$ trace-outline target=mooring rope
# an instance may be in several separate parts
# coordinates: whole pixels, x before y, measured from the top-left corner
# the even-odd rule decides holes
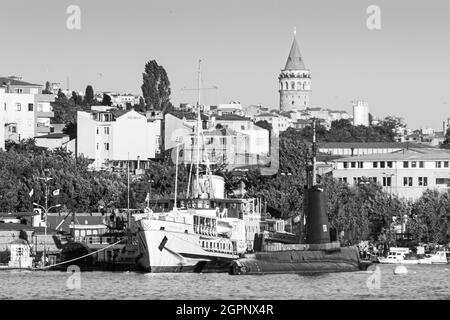
[[[77,258],[62,262],[47,266],[34,268],[32,269],[36,270],[40,270],[50,268],[59,265],[65,264],[78,260],[82,259],[86,257],[97,253],[105,250],[123,241],[125,239],[122,239],[118,241],[105,247],[98,250],[82,256],[78,257]]]

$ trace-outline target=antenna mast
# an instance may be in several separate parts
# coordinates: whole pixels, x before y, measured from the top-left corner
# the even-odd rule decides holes
[[[313,188],[316,184],[317,183],[316,178],[316,153],[317,149],[316,136],[316,119],[313,119],[313,124],[312,122],[313,128],[313,134],[312,153],[312,186]]]

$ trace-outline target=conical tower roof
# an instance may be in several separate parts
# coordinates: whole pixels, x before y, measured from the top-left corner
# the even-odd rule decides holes
[[[302,59],[297,41],[295,37],[295,35],[293,41],[290,51],[284,70],[306,70],[304,63]]]

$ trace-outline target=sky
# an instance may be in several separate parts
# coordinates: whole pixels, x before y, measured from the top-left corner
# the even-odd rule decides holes
[[[370,111],[375,117],[394,115],[403,117],[411,128],[442,128],[442,121],[450,117],[450,0],[419,1],[395,0],[327,0],[271,0],[168,0],[164,1],[48,0],[33,1],[23,0],[8,1],[0,0],[0,27],[3,31],[0,43],[0,76],[19,75],[26,81],[43,84],[47,81],[60,82],[65,89],[69,78],[70,90],[84,90],[87,85],[92,85],[95,91],[113,91],[141,94],[142,74],[146,62],[154,59],[167,70],[172,90],[171,103],[196,103],[196,92],[192,90],[197,86],[198,59],[202,59],[202,87],[215,89],[203,90],[201,103],[216,104],[239,100],[243,105],[260,104],[273,108],[279,107],[278,76],[286,61],[292,41],[294,26],[303,59],[312,76],[312,106],[352,112],[352,101],[365,100],[369,103]],[[369,15],[366,11],[369,5],[380,6],[381,30],[368,30],[366,23]],[[69,30],[66,23],[70,16],[66,11],[71,4],[80,7],[81,29]]]

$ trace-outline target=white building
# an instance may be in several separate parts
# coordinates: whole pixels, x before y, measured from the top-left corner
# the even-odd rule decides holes
[[[54,115],[50,103],[54,100],[54,96],[50,94],[42,94],[42,85],[28,83],[20,80],[15,77],[0,77],[0,148],[4,148],[4,140],[18,141],[22,139],[34,138],[37,135],[43,134],[51,132],[50,120]]]
[[[284,131],[293,126],[293,122],[291,118],[283,115],[282,114],[272,113],[265,113],[257,115],[254,118],[256,122],[261,121],[266,121],[270,124],[271,124],[273,131],[276,135],[279,135],[279,133]]]
[[[414,200],[420,197],[426,189],[436,189],[442,191],[448,191],[450,188],[450,150],[429,148],[421,148],[419,149],[405,149],[396,152],[383,154],[374,154],[338,159],[334,161],[334,167],[333,176],[342,181],[352,184],[358,183],[365,178],[380,184],[385,191],[403,198]]]
[[[132,106],[139,104],[140,97],[135,95],[130,94],[126,94],[106,93],[110,95],[111,99],[112,105],[117,107],[124,108],[129,104]]]
[[[202,130],[201,149],[209,153],[218,155],[222,154],[226,156],[229,169],[241,166],[261,164],[257,161],[265,162],[270,153],[270,134],[269,130],[257,126],[251,119],[234,114],[220,115],[213,115],[209,118],[202,114],[201,118],[202,124]],[[182,161],[189,162],[193,159],[196,161],[195,154],[190,156],[196,145],[196,139],[195,128],[197,120],[194,113],[184,112],[172,112],[165,115],[165,139],[164,137],[165,150],[174,148],[177,144],[174,140],[175,136],[189,137],[185,140],[186,146]]]
[[[148,119],[145,115],[132,110],[126,111],[104,106],[93,106],[91,112],[78,111],[77,116],[77,154],[82,155],[93,160],[91,167],[96,170],[103,169],[126,169],[129,160],[131,170],[148,168],[151,160],[157,157],[160,152],[161,134],[161,120]]]
[[[353,125],[356,126],[362,125],[365,126],[369,126],[369,106],[367,102],[358,100],[353,106]]]

